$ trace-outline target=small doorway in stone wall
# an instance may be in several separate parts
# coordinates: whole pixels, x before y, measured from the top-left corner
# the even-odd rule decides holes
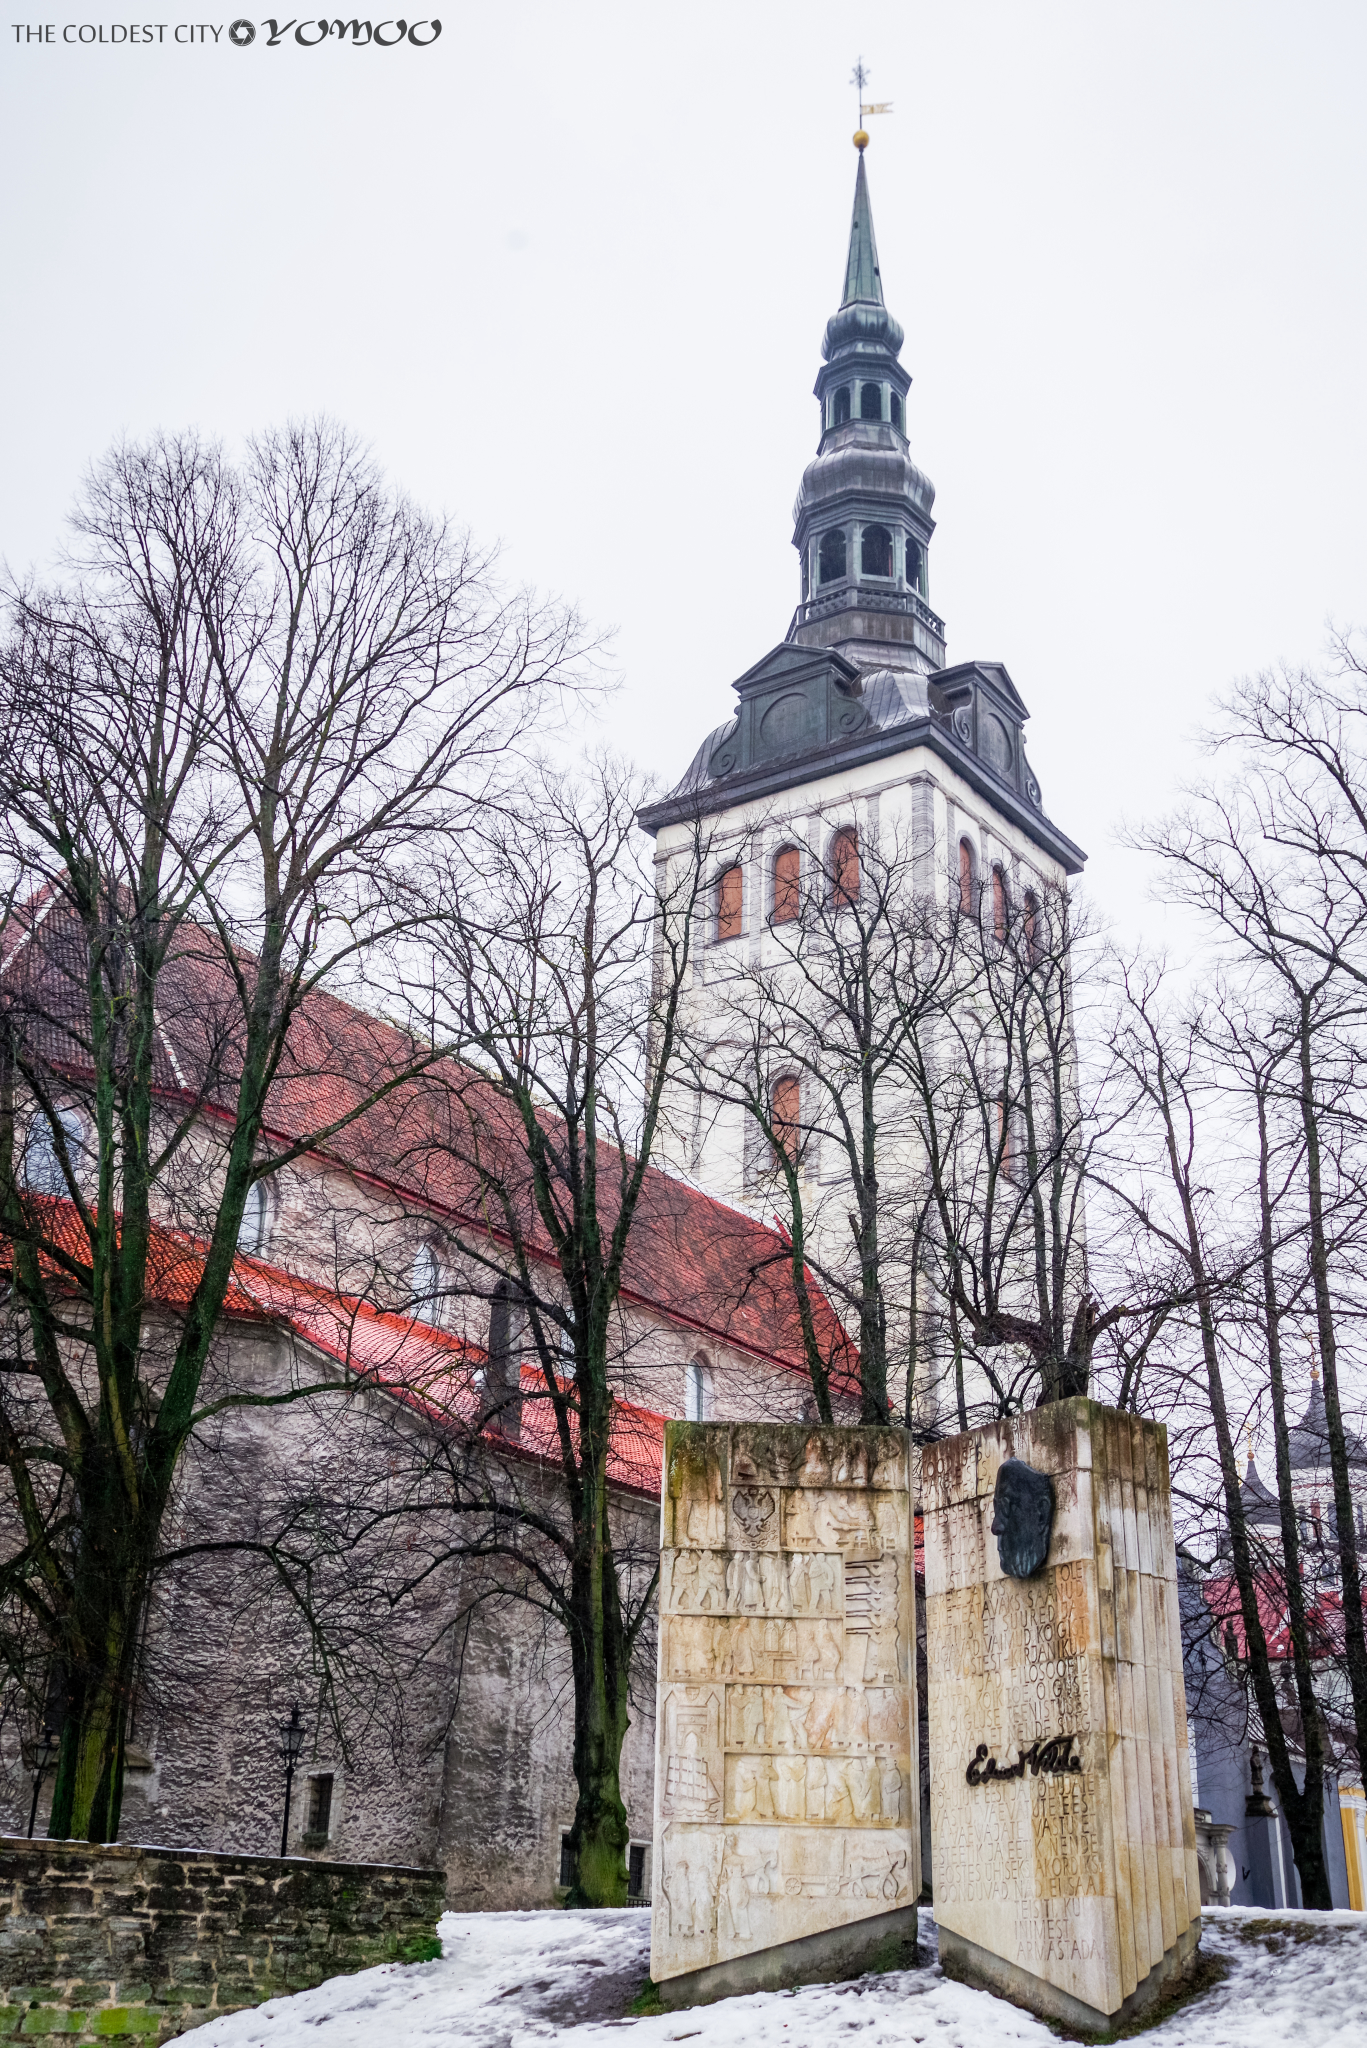
[[[648,1845],[644,1843],[630,1843],[628,1854],[628,1904],[648,1906],[651,1902],[648,1878]]]

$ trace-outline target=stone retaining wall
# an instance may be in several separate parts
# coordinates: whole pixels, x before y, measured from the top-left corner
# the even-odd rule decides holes
[[[422,1961],[437,1953],[434,1928],[443,1907],[443,1873],[410,1867],[271,1858],[136,1846],[0,1839],[0,2041],[49,2033],[89,2044],[122,2035],[158,2044],[223,2013],[385,1961]]]

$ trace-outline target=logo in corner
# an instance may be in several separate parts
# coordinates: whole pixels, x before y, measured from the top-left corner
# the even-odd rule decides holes
[[[257,33],[255,23],[242,18],[234,20],[229,26],[228,35],[230,43],[238,47],[246,47],[254,42]]]

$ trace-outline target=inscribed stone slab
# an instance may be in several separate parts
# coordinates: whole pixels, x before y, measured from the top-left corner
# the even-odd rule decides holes
[[[926,1448],[922,1454],[935,1912],[947,1957],[957,1936],[1015,1969],[1021,2000],[1051,2012],[1048,1987],[1107,2021],[1148,1985],[1152,1990],[1192,1952],[1200,1910],[1190,1789],[1166,1442],[1163,1428],[1080,1399],[1047,1407]],[[1045,1567],[1031,1580],[1006,1575],[991,1528],[997,1473],[1012,1456],[1050,1477],[1056,1503]]]
[[[908,1438],[899,1430],[670,1422],[666,1427],[663,1493],[652,1976],[658,1982],[915,1903],[921,1883]]]

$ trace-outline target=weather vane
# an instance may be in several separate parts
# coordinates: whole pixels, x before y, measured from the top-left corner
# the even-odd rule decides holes
[[[867,145],[869,138],[864,126],[867,116],[887,114],[894,110],[891,102],[866,103],[863,96],[871,75],[870,69],[863,64],[862,55],[857,61],[849,81],[857,87],[859,111],[859,124],[854,140],[856,147],[861,153]]]

